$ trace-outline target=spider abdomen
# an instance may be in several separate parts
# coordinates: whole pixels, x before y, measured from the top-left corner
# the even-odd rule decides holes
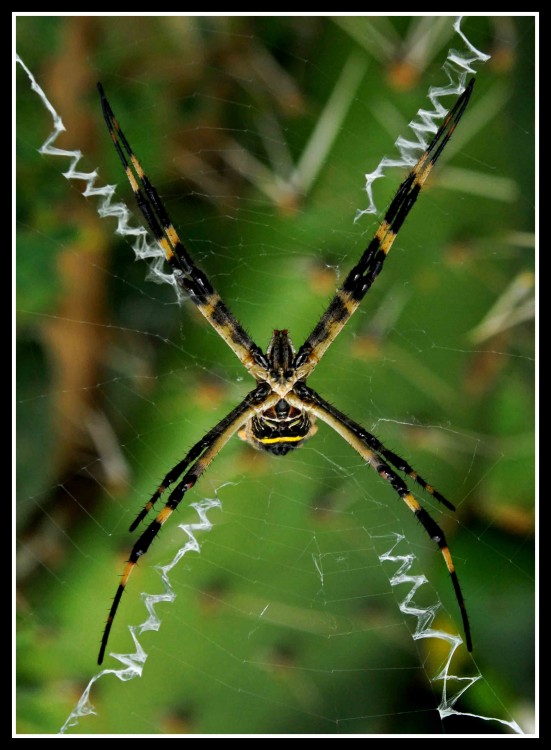
[[[284,399],[280,399],[276,404],[258,415],[255,415],[239,433],[239,437],[250,443],[254,448],[267,451],[275,455],[284,455],[301,444],[315,433],[316,429],[314,417],[292,406]]]

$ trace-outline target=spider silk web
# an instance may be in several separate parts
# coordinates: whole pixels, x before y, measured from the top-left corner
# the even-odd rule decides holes
[[[17,188],[17,574],[17,732],[22,735],[200,735],[396,735],[534,733],[533,290],[533,17],[238,17],[18,17],[16,22]],[[113,630],[103,671],[95,663],[107,612],[135,537],[127,528],[169,468],[252,388],[243,367],[187,301],[176,297],[156,250],[147,236],[101,117],[94,84],[101,79],[117,117],[193,256],[259,345],[265,348],[273,328],[288,328],[296,347],[306,338],[338,283],[364,249],[408,165],[413,163],[471,70],[478,77],[470,107],[391,251],[383,273],[310,380],[313,387],[406,459],[457,506],[454,514],[413,490],[446,533],[467,603],[475,645],[472,656],[463,647],[459,612],[441,555],[407,508],[340,438],[324,426],[301,449],[278,460],[233,438],[162,531],[129,580]]]

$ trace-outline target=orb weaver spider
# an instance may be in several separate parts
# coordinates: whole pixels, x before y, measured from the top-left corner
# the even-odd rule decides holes
[[[464,600],[450,552],[442,529],[413,495],[397,472],[402,472],[448,509],[455,510],[454,505],[416,472],[407,461],[385,447],[376,437],[325,400],[305,382],[355,311],[377,277],[402,225],[411,210],[436,162],[452,135],[467,106],[474,84],[472,78],[449,112],[427,148],[398,189],[369,245],[335,294],[321,318],[300,348],[296,351],[287,330],[275,330],[265,353],[257,346],[228,308],[202,270],[197,267],[181,241],[156,190],[147,177],[117,121],[100,82],[98,88],[105,122],[147,225],[163,251],[177,283],[234,353],[257,384],[235,408],[199,440],[169,472],[129,528],[133,532],[168,488],[176,482],[163,508],[142,533],[132,549],[110,610],[100,646],[98,664],[103,661],[113,621],[130,574],[140,558],[146,553],[162,527],[212,461],[235,433],[255,448],[283,457],[315,434],[317,418],[329,425],[387,482],[415,515],[429,536],[439,547],[450,575],[462,619],[467,649],[472,650],[471,632]]]

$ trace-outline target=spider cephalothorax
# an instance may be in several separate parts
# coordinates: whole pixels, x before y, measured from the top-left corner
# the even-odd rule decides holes
[[[282,456],[303,444],[305,440],[314,435],[317,430],[314,417],[304,410],[290,404],[285,398],[296,383],[295,350],[286,329],[275,331],[265,354],[268,365],[268,380],[264,382],[281,397],[275,404],[252,417],[238,434],[256,449],[265,450],[275,455]]]
[[[443,531],[410,491],[398,471],[404,474],[439,502],[454,511],[454,506],[403,459],[388,449],[372,434],[334,407],[306,384],[306,380],[357,308],[378,275],[397,235],[431,171],[465,110],[475,83],[472,79],[457,100],[425,151],[400,186],[373,238],[330,302],[325,312],[296,354],[287,330],[275,330],[265,355],[253,341],[217,293],[204,272],[196,266],[180,239],[157,192],[145,174],[115,118],[102,87],[98,84],[105,121],[143,215],[153,235],[163,251],[177,283],[235,354],[256,382],[256,387],[225,417],[197,442],[178,464],[172,468],[129,528],[132,532],[146,516],[165,491],[175,483],[164,506],[141,534],[132,550],[114,599],[103,635],[98,662],[103,661],[111,626],[129,576],[140,557],[144,555],[161,528],[218,453],[235,433],[255,447],[282,456],[316,433],[316,418],[329,425],[386,481],[414,514],[441,551],[450,575],[461,614],[468,650],[472,649],[469,623],[459,582]]]

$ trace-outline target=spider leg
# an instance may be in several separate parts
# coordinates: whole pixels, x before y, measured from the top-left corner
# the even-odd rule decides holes
[[[384,448],[378,440],[356,423],[323,399],[314,391],[303,383],[295,385],[294,392],[287,395],[286,400],[297,408],[308,411],[330,426],[384,479],[389,482],[394,490],[414,514],[432,540],[438,544],[451,578],[455,594],[461,614],[467,649],[472,652],[472,641],[468,617],[464,600],[455,568],[444,533],[436,522],[412,494],[403,480],[385,461],[386,460],[401,470],[406,466],[406,473],[413,478],[427,491],[449,507],[454,507],[431,487],[425,483],[409,465],[393,453]]]
[[[309,376],[325,352],[346,324],[381,271],[385,260],[400,229],[416,201],[419,194],[433,167],[452,135],[468,103],[475,80],[471,80],[448,114],[426,150],[400,186],[373,238],[357,264],[350,272],[312,332],[298,351],[294,363],[297,368],[297,380],[305,379]]]
[[[220,297],[203,271],[197,267],[181,241],[157,192],[149,180],[116,119],[104,92],[102,85],[98,83],[103,115],[116,150],[136,198],[138,206],[144,217],[151,232],[163,251],[178,285],[185,291],[204,317],[224,340],[243,364],[256,379],[260,379],[265,375],[268,365],[263,353],[247,333]]]
[[[218,437],[224,433],[228,427],[242,412],[244,401],[212,429],[199,441],[191,448],[184,458],[169,471],[162,481],[160,485],[129,527],[129,532],[133,532],[154,506],[161,496],[183,473],[190,464],[200,457],[207,448],[215,443]]]
[[[109,613],[103,634],[97,663],[102,664],[113,621],[121,599],[131,573],[140,558],[146,553],[162,527],[180,503],[187,491],[191,489],[206,469],[232,436],[242,427],[259,411],[273,406],[280,398],[265,384],[261,384],[247,395],[244,400],[211,430],[205,438],[194,446],[188,454],[165,479],[166,486],[177,479],[191,462],[192,465],[171,493],[164,507],[142,533],[132,549],[129,559],[124,570]],[[143,518],[152,505],[148,503],[137,519]],[[160,496],[159,489],[153,497]],[[132,529],[137,525],[137,521],[132,525]],[[180,469],[178,474],[173,473]]]

